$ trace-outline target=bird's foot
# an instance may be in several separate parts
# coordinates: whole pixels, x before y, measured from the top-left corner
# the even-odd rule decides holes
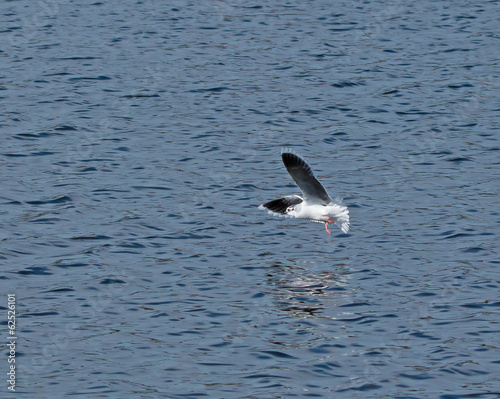
[[[328,216],[329,215],[324,215],[326,218],[326,222],[331,223],[335,223],[335,221],[330,219]]]
[[[327,224],[327,222],[324,222],[326,231],[328,234],[332,235],[332,234],[329,230]]]

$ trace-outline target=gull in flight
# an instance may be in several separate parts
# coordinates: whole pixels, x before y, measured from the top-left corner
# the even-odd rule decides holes
[[[349,212],[347,207],[333,201],[330,197],[321,183],[317,180],[308,164],[300,157],[290,150],[284,149],[281,154],[283,162],[288,172],[302,192],[303,197],[296,195],[288,195],[284,197],[270,201],[259,206],[259,209],[267,209],[269,213],[274,215],[304,219],[308,219],[320,223],[324,223],[326,231],[330,235],[332,234],[328,228],[328,223],[336,223],[345,234],[349,229]]]

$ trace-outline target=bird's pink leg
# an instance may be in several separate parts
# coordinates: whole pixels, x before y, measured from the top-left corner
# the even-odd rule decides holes
[[[327,226],[327,222],[330,223],[334,223],[334,221],[329,218],[328,215],[324,215],[326,218],[326,222],[324,222],[325,226],[325,228],[328,234],[332,235],[332,234],[329,230]]]

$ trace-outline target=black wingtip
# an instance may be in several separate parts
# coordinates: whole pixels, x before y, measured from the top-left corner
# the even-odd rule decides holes
[[[286,214],[286,211],[289,205],[289,204],[285,203],[287,202],[282,198],[274,200],[273,200],[261,205],[263,207],[264,207],[273,212],[282,214]]]
[[[307,170],[311,170],[309,166],[300,156],[293,152],[287,151],[281,153],[283,163],[287,169],[302,168]]]
[[[261,205],[260,207],[263,207],[273,212],[278,213],[285,215],[287,210],[290,205],[294,205],[298,204],[302,202],[301,198],[297,196],[289,196],[273,200]]]
[[[295,163],[301,159],[298,155],[292,152],[287,152],[289,151],[285,152],[284,152],[281,154],[283,162],[286,164],[284,165]]]

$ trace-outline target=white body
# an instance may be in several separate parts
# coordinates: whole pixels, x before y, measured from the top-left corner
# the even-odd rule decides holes
[[[332,219],[341,229],[345,233],[347,233],[349,229],[349,212],[347,207],[342,205],[331,202],[329,205],[314,204],[310,204],[306,202],[301,203],[293,206],[291,210],[287,211],[287,215],[297,218],[306,219],[318,222],[327,222]]]

